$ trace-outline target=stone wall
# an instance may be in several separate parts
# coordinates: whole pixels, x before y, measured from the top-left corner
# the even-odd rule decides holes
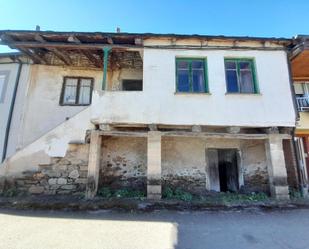
[[[83,195],[85,191],[87,182],[88,155],[89,145],[87,144],[75,145],[71,144],[64,158],[51,158],[51,163],[46,165],[40,165],[39,170],[34,172],[32,171],[23,172],[23,176],[19,178],[13,179],[11,184],[10,182],[6,188],[16,187],[18,191],[33,194],[43,194],[47,195],[64,194],[71,194],[75,195],[78,194]]]
[[[268,176],[267,169],[267,162],[265,152],[265,145],[263,140],[220,140],[197,138],[173,137],[162,137],[162,183],[163,187],[181,188],[188,191],[199,194],[207,192],[207,177],[206,148],[238,148],[241,152],[241,163],[244,185],[240,191],[246,192],[259,191],[269,192]],[[70,145],[65,157],[61,158],[52,158],[50,164],[46,165],[40,165],[39,170],[23,172],[23,176],[8,182],[6,189],[12,187],[17,187],[19,191],[26,192],[33,194],[45,194],[49,195],[60,194],[84,194],[87,183],[87,176],[89,144],[77,144]],[[137,190],[146,191],[147,175],[147,138],[119,137],[103,137],[101,152],[101,157],[99,181],[99,189],[105,185],[113,189],[129,188]]]
[[[244,185],[242,189],[245,193],[254,192],[264,192],[269,193],[269,187],[268,174],[266,154],[265,147],[265,140],[248,140],[242,142],[242,147],[241,151],[243,172],[244,181]]]
[[[162,181],[163,188],[168,186],[174,188],[181,188],[191,192],[205,192],[206,184],[205,151],[205,144],[204,140],[196,138],[172,137],[162,137]]]
[[[99,181],[99,188],[107,186],[113,189],[128,188],[144,191],[146,191],[147,157],[147,142],[146,138],[118,137],[103,137],[101,163]]]

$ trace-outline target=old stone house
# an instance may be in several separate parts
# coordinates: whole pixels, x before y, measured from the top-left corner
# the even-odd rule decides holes
[[[7,137],[6,142],[1,144],[3,162],[0,167],[0,175],[3,183],[16,186],[19,190],[37,194],[68,194],[85,193],[88,198],[95,196],[99,187],[141,189],[150,198],[159,198],[165,186],[178,187],[197,193],[226,191],[241,192],[263,191],[279,198],[288,198],[288,183],[287,172],[295,170],[295,159],[292,155],[292,135],[296,119],[286,48],[292,42],[287,39],[187,35],[136,34],[126,33],[90,33],[35,31],[0,31],[1,43],[20,50],[21,54],[14,57],[3,56],[0,68],[0,83],[13,91],[17,85],[15,95],[0,88],[5,99],[14,97],[11,113],[1,125],[11,129],[1,129],[3,139]]]

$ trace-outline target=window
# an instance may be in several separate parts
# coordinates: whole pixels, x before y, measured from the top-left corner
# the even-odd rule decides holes
[[[253,60],[249,59],[225,59],[225,68],[226,76],[227,92],[230,93],[258,93],[258,90],[256,80],[254,64]]]
[[[93,86],[93,78],[70,77],[69,77],[64,77],[64,81],[62,91],[60,102],[61,105],[90,105],[91,103],[92,92]]]
[[[207,79],[207,70],[206,59],[196,59],[180,58],[176,58],[176,80],[177,92],[202,93],[208,92]]]
[[[127,80],[122,80],[122,90],[125,91],[142,91],[143,89],[143,84],[142,80],[131,80],[125,79]]]

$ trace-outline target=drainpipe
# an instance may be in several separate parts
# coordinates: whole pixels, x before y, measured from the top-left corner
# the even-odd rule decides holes
[[[19,60],[18,60],[19,62],[17,74],[14,87],[12,99],[9,111],[9,115],[7,123],[5,132],[5,136],[3,150],[2,154],[1,163],[5,160],[7,153],[7,148],[8,144],[9,136],[12,120],[15,103],[16,99],[18,86],[19,84],[22,67],[23,63]]]
[[[103,60],[103,74],[102,89],[103,91],[106,90],[106,82],[107,76],[108,60],[108,56],[111,49],[111,47],[104,47],[103,50],[104,55]]]

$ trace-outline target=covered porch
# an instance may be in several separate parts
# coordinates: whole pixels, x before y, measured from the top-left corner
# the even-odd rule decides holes
[[[286,159],[284,154],[283,141],[290,141],[291,137],[285,129],[263,128],[258,129],[234,127],[211,127],[195,125],[189,126],[159,125],[101,124],[99,129],[90,131],[89,139],[90,143],[88,167],[88,181],[86,193],[86,198],[92,198],[96,195],[103,177],[107,178],[110,173],[108,167],[113,167],[113,161],[121,177],[121,173],[141,179],[144,183],[145,190],[149,199],[160,199],[164,188],[168,186],[175,187],[180,187],[198,194],[209,191],[230,191],[234,192],[249,191],[266,192],[279,199],[285,199],[289,198],[286,163]],[[132,173],[133,168],[130,164],[140,165],[140,171],[137,175]],[[115,158],[125,161],[120,163]],[[125,169],[121,169],[121,164],[125,166]],[[132,153],[126,152],[130,149]]]

